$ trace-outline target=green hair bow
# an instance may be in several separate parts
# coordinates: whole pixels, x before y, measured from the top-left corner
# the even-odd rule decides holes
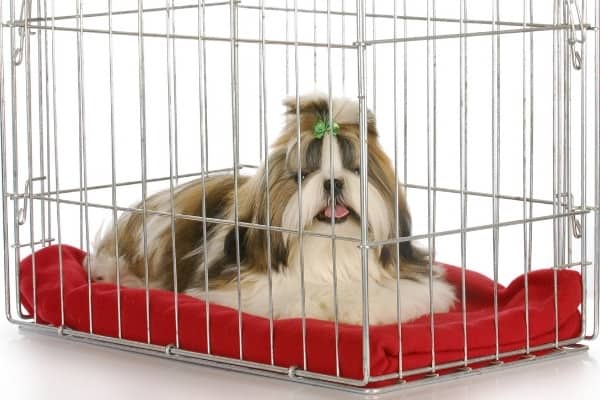
[[[328,120],[326,121],[320,118],[319,118],[315,124],[313,128],[313,133],[314,137],[318,139],[322,139],[327,132],[328,132],[334,136],[338,134],[340,129],[339,125],[334,121],[331,127]]]

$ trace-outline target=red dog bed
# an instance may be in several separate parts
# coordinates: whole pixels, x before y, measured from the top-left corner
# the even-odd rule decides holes
[[[468,357],[474,357],[495,354],[495,341],[493,302],[493,281],[477,272],[466,272]],[[85,253],[78,249],[62,245],[65,323],[68,327],[85,332],[89,330],[87,274],[81,266]],[[529,309],[531,346],[554,341],[553,270],[537,270],[529,274]],[[59,246],[51,246],[36,252],[37,312],[39,322],[60,326]],[[513,350],[525,347],[524,277],[520,276],[506,288],[501,286],[498,291],[500,352]],[[558,271],[559,336],[561,340],[578,337],[581,326],[579,307],[581,300],[581,280],[578,272],[567,270]],[[335,374],[334,323],[325,321],[307,320],[307,369],[316,372]],[[179,294],[180,344],[183,349],[206,353],[205,302]],[[461,307],[458,303],[453,311],[435,316],[436,363],[463,359],[463,332]],[[402,325],[402,354],[404,371],[431,364],[431,342],[429,316]],[[210,305],[211,350],[214,355],[238,358],[238,316],[236,310],[216,305]],[[379,375],[397,372],[399,348],[396,325],[370,327],[371,375]],[[274,353],[276,366],[302,366],[302,334],[300,318],[274,321]],[[150,290],[150,315],[152,344],[167,345],[175,343],[174,308],[173,292]],[[93,333],[117,337],[117,286],[106,283],[92,283]],[[146,342],[145,290],[121,288],[122,338]],[[269,324],[267,319],[243,314],[243,359],[269,364]],[[361,379],[362,375],[362,327],[342,324],[339,331],[340,367],[342,377]],[[32,261],[30,256],[21,262],[21,293],[23,304],[31,314],[33,308]],[[448,281],[456,286],[460,298],[461,269],[446,265]]]

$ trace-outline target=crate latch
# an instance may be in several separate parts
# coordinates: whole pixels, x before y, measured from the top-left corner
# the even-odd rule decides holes
[[[21,7],[19,19],[22,25],[18,28],[19,44],[15,49],[13,53],[13,62],[15,65],[19,65],[22,63],[23,59],[24,44],[26,32],[26,25],[25,21],[27,20],[27,25],[31,15],[31,6],[32,0],[23,0]]]
[[[24,195],[23,207],[19,208],[17,212],[17,220],[19,225],[24,225],[27,219],[28,201],[30,195],[32,191],[32,186],[33,182],[38,181],[43,181],[47,177],[43,176],[41,177],[35,177],[27,180],[25,184]]]
[[[567,33],[567,42],[570,49],[571,59],[573,66],[576,70],[582,70],[582,56],[584,49],[584,45],[586,38],[586,31],[583,22],[580,8],[576,0],[565,0],[567,17],[567,22],[569,26]]]

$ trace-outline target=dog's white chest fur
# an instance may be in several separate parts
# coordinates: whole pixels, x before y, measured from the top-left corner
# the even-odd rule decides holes
[[[346,323],[361,324],[363,316],[363,301],[361,253],[356,241],[335,240],[335,276],[334,280],[334,259],[331,239],[306,235],[303,242],[304,252],[301,260],[299,244],[296,240],[290,246],[289,265],[280,272],[272,271],[272,307],[273,317],[277,319],[302,317],[303,313],[302,288],[302,274],[304,274],[304,315],[308,318],[334,320],[337,306],[338,320]],[[413,280],[403,279],[397,280],[383,270],[379,263],[375,250],[370,250],[368,263],[369,317],[370,324],[383,324],[396,322],[398,317],[398,302],[401,322],[414,319],[430,312],[429,279]],[[266,317],[270,316],[268,275],[258,274],[245,277],[241,297],[242,311]],[[442,279],[432,278],[433,293],[432,302],[434,312],[446,312],[452,307],[455,297],[453,288]],[[211,301],[237,308],[239,303],[236,289],[210,292],[208,297]],[[355,221],[350,221],[336,225],[336,234],[342,236],[353,236],[359,229]],[[307,228],[322,233],[330,233],[330,226],[322,224]],[[190,294],[206,299],[206,293],[194,290]],[[305,268],[302,272],[301,262]]]

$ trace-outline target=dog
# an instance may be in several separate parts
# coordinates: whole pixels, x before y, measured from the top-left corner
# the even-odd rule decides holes
[[[331,118],[328,97],[320,93],[284,100],[286,122],[282,132],[271,147],[267,163],[263,163],[252,177],[239,174],[236,187],[234,174],[209,175],[203,180],[195,180],[175,187],[172,200],[176,214],[208,218],[205,226],[200,220],[177,218],[173,227],[171,217],[171,192],[167,190],[147,197],[146,238],[144,242],[143,215],[139,212],[123,214],[112,228],[100,235],[86,264],[94,281],[117,282],[117,263],[120,285],[145,288],[146,282],[150,288],[171,290],[175,288],[173,260],[176,259],[176,291],[251,314],[278,319],[302,317],[329,320],[337,319],[340,323],[361,324],[363,320],[361,238],[361,218],[367,218],[368,240],[378,242],[411,235],[411,218],[402,189],[395,177],[392,163],[379,144],[375,116],[367,111],[368,184],[368,210],[361,216],[359,106],[356,101],[343,98],[332,99]],[[456,300],[454,288],[445,280],[442,268],[429,261],[427,252],[419,249],[410,240],[367,249],[368,313],[370,324],[377,325],[409,321],[433,312],[440,313],[450,311]],[[236,214],[242,225],[233,224]],[[333,246],[331,237],[334,231],[336,239]]]

